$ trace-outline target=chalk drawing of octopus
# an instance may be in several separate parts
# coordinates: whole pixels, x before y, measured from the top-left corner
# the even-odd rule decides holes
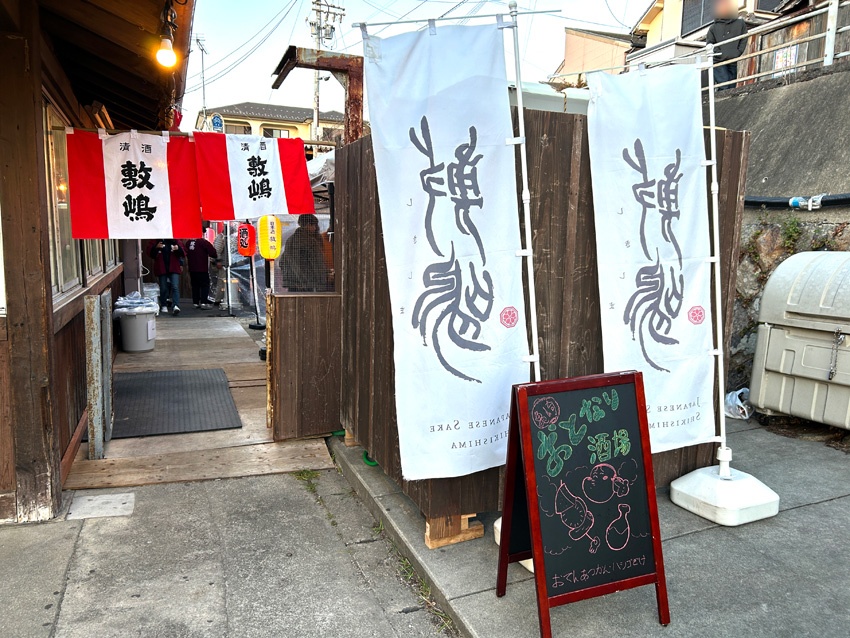
[[[593,513],[588,510],[586,502],[582,498],[572,494],[566,485],[562,482],[555,495],[555,511],[560,517],[565,526],[570,530],[569,535],[572,540],[577,541],[586,535],[590,542],[589,553],[596,554],[601,542],[599,536],[591,536],[590,531],[594,523]]]
[[[608,547],[613,550],[618,551],[626,547],[629,541],[631,533],[628,517],[630,510],[630,506],[626,504],[619,504],[618,507],[620,513],[618,517],[610,523],[606,530],[605,536]]]
[[[586,497],[591,501],[597,503],[604,503],[608,501],[615,495],[619,497],[623,497],[627,495],[629,490],[629,482],[625,479],[619,476],[614,467],[606,463],[600,463],[592,468],[589,476],[584,479],[582,483],[582,489]]]

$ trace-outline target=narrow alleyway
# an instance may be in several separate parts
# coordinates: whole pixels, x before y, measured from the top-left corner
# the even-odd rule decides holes
[[[342,475],[332,470],[225,480],[145,486],[139,488],[72,492],[77,501],[92,495],[132,493],[136,502],[131,515],[0,528],[0,562],[5,566],[0,581],[0,607],[3,611],[3,635],[9,637],[197,637],[264,636],[404,637],[435,636],[443,620],[427,609],[415,586],[405,579],[410,573]]]
[[[214,478],[227,478],[329,468],[332,464],[323,441],[319,439],[273,443],[271,430],[266,427],[267,394],[266,383],[266,363],[259,359],[258,346],[253,337],[263,332],[248,330],[238,318],[218,316],[218,311],[194,311],[189,303],[186,315],[175,317],[166,314],[157,317],[156,347],[151,352],[119,353],[115,361],[115,374],[155,371],[178,371],[202,369],[223,369],[241,422],[241,428],[115,439],[105,444],[105,460],[87,460],[87,443],[82,443],[65,486],[69,489],[130,486]],[[178,407],[164,401],[160,409],[164,412],[180,408],[192,414],[191,404],[198,397],[186,396],[179,399],[184,405]],[[116,410],[123,396],[116,394]]]

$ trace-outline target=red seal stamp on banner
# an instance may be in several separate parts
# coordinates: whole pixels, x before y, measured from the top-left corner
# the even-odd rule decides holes
[[[705,313],[704,309],[700,306],[693,306],[688,312],[688,318],[694,325],[698,325],[702,323],[705,319]]]
[[[515,327],[518,321],[518,311],[513,307],[510,306],[503,309],[500,314],[500,320],[502,324],[506,327],[510,328]]]
[[[539,397],[534,403],[531,410],[531,420],[539,429],[545,429],[557,423],[560,415],[560,407],[553,397]]]

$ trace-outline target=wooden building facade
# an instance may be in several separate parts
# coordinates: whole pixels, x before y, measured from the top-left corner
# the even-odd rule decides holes
[[[0,314],[0,522],[45,520],[54,517],[61,505],[61,488],[86,427],[86,380],[84,338],[84,296],[111,290],[114,298],[124,290],[121,248],[114,240],[76,240],[71,237],[63,127],[142,129],[167,129],[184,91],[194,0],[172,4],[178,26],[173,44],[179,63],[169,70],[158,65],[155,59],[166,8],[173,3],[165,0],[138,0],[134,2],[87,2],[83,0],[0,0],[0,232],[2,236],[2,277],[6,294]]]
[[[342,299],[342,374],[341,423],[417,505],[430,524],[457,526],[462,515],[501,509],[503,471],[501,467],[458,478],[415,481],[402,480],[394,396],[393,340],[387,275],[371,138],[366,137],[339,150],[336,157],[337,245],[341,247]],[[603,373],[602,347],[593,206],[586,116],[526,110],[526,119],[538,326],[543,380]],[[748,133],[718,130],[717,139],[720,185],[721,253],[725,348],[729,350],[749,141]],[[714,443],[652,455],[657,488],[690,471],[714,463]]]

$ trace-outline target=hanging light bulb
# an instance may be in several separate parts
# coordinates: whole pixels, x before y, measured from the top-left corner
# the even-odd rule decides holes
[[[162,14],[162,28],[160,32],[161,39],[159,48],[156,53],[156,59],[160,65],[166,68],[170,68],[176,65],[177,61],[177,57],[173,49],[173,42],[174,32],[177,28],[176,17],[176,13],[172,6],[172,0],[166,0]]]
[[[156,58],[159,64],[167,68],[174,67],[177,61],[177,57],[174,51],[171,38],[163,35],[161,39],[160,47],[156,53]]]

